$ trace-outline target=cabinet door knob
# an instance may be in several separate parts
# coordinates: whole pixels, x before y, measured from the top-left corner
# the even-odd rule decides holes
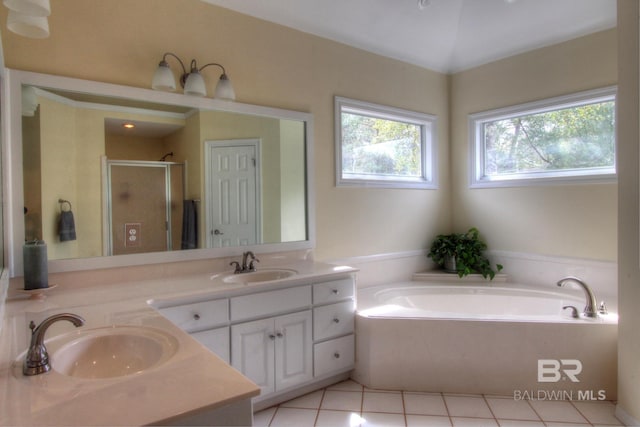
[[[197,313],[196,312],[193,316],[193,319],[196,320],[200,320],[201,316]]]
[[[275,334],[269,334],[268,336],[271,340],[275,340],[276,336]]]
[[[277,332],[276,335],[278,338],[281,338],[285,335],[281,332]]]
[[[340,353],[336,352],[335,354],[334,352],[334,358],[339,359],[340,357]]]
[[[333,322],[337,324],[338,323],[340,323],[340,319],[339,318],[335,318],[334,317]]]
[[[339,294],[339,290],[337,289],[333,289],[332,292],[334,295],[338,295]]]

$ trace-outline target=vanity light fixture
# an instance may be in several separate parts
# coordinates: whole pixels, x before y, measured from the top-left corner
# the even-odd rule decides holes
[[[431,0],[418,0],[418,8],[421,10],[423,10],[431,4]]]
[[[49,0],[3,0],[3,4],[10,10],[7,17],[7,28],[11,31],[22,36],[32,38],[45,38],[49,36],[49,30],[48,17],[51,12],[50,4]]]
[[[185,68],[184,64],[180,58],[171,52],[165,53],[156,70],[152,82],[152,89],[157,90],[172,91],[176,90],[175,78],[166,60],[168,56],[172,56],[180,63],[183,72],[180,77],[180,84],[184,89],[184,94],[196,96],[206,96],[207,93],[204,79],[200,72],[205,68],[209,66],[215,66],[220,67],[222,71],[214,92],[214,98],[220,99],[235,100],[235,92],[223,66],[217,63],[209,63],[199,68],[195,59],[191,60],[189,73]]]

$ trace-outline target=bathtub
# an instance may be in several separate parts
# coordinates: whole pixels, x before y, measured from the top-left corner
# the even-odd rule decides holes
[[[572,319],[570,310],[563,310],[564,306],[571,305],[582,311],[586,299],[580,290],[535,288],[506,283],[483,282],[459,284],[418,282],[413,281],[359,289],[357,297],[356,336],[356,368],[352,376],[367,387],[429,392],[476,393],[509,396],[516,398],[550,400],[615,400],[617,371],[617,315],[611,312],[596,319]]]

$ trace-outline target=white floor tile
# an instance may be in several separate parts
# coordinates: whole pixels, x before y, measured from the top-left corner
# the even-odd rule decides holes
[[[270,425],[272,427],[310,427],[314,425],[318,411],[309,409],[287,408],[279,407]]]
[[[442,395],[437,394],[426,394],[404,393],[404,398],[405,410],[407,414],[447,416],[448,414]]]
[[[583,416],[587,418],[587,420],[593,424],[604,425],[619,425],[623,424],[615,417],[615,405],[610,402],[573,402],[573,404]]]
[[[328,387],[327,386],[327,390],[353,391],[363,391],[363,386],[356,382],[352,380],[348,380],[341,382]]]
[[[494,416],[499,419],[522,420],[528,420],[539,421],[540,419],[533,409],[531,407],[527,401],[519,400],[488,397],[486,400],[492,411]]]
[[[585,423],[574,423],[554,422],[545,422],[546,427],[582,427],[591,426],[591,424]]]
[[[544,421],[572,423],[587,423],[587,421],[575,408],[569,401],[550,401],[532,400],[530,403],[536,412],[541,418]]]
[[[477,418],[453,417],[451,419],[454,427],[499,427],[497,422],[493,419]]]
[[[321,409],[337,410],[354,411],[359,413],[361,411],[362,403],[362,393],[358,392],[341,391],[333,390],[326,390],[324,396],[321,407]]]
[[[444,397],[450,416],[455,417],[493,418],[493,416],[483,397],[461,396],[444,395]]]
[[[367,392],[365,391],[363,401],[363,412],[375,412],[396,413],[403,414],[404,410],[403,406],[402,395],[397,393]]]
[[[450,427],[451,423],[449,417],[445,416],[418,415],[417,415],[406,415],[407,427]]]
[[[365,412],[362,416],[364,422],[360,425],[363,427],[404,427],[406,426],[404,414],[373,413],[369,413]]]
[[[498,424],[502,427],[545,427],[545,423],[541,421],[516,420],[506,420],[498,419]]]
[[[276,407],[271,407],[256,413],[254,413],[254,419],[253,426],[258,427],[268,427],[272,419],[274,414],[276,411]]]
[[[298,408],[315,409],[319,409],[320,405],[324,392],[322,389],[317,391],[313,392],[286,402],[280,405],[283,407]]]
[[[355,427],[360,426],[362,420],[358,412],[324,410],[320,410],[315,427]]]

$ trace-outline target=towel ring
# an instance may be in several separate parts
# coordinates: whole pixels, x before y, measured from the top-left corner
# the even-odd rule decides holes
[[[58,202],[59,202],[61,206],[60,207],[61,211],[65,211],[64,208],[64,204],[68,204],[69,208],[68,211],[70,211],[72,210],[72,206],[70,202],[66,200],[62,199],[59,199]]]

